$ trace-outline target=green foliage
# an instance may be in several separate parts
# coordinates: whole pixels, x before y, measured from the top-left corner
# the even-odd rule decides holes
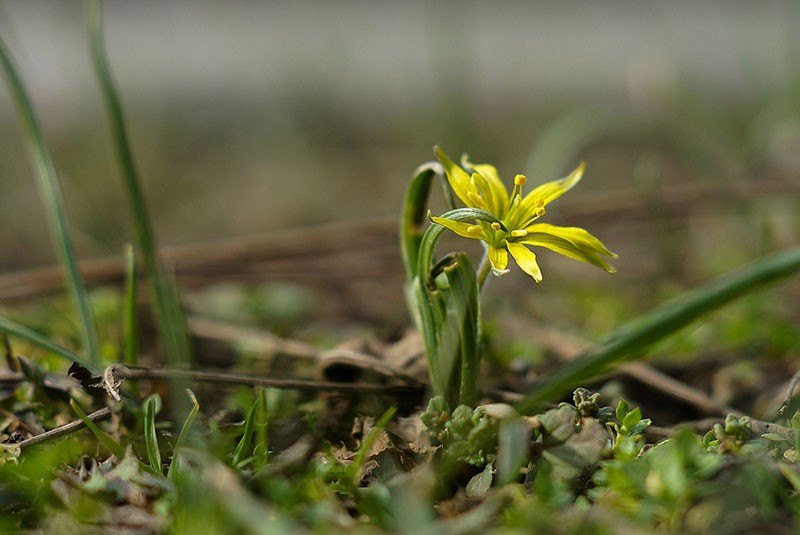
[[[256,399],[247,414],[242,435],[233,453],[231,461],[231,466],[238,468],[242,465],[251,460],[250,458],[245,459],[245,455],[251,452],[252,441],[255,423],[256,410],[261,403],[261,399]]]
[[[658,341],[671,335],[700,318],[738,298],[764,286],[781,280],[797,273],[800,268],[800,247],[778,253],[743,267],[738,270],[721,277],[705,286],[684,294],[654,310],[639,317],[615,330],[603,344],[589,349],[576,359],[563,365],[535,388],[518,407],[522,413],[534,411],[540,404],[559,396],[583,382],[605,371],[611,364],[640,357],[650,347]]]
[[[444,397],[451,405],[472,404],[476,401],[478,369],[480,358],[479,288],[475,270],[469,257],[464,253],[451,254],[434,263],[434,249],[446,227],[432,225],[422,232],[431,182],[436,175],[434,167],[427,165],[419,168],[411,180],[406,196],[400,230],[401,251],[407,276],[406,297],[413,318],[422,336],[432,385],[435,393]],[[496,218],[487,212],[476,209],[457,209],[444,214],[443,218],[454,221],[483,220],[489,222],[497,222]]]
[[[711,451],[717,451],[720,453],[735,453],[739,452],[746,441],[751,436],[752,428],[750,417],[744,416],[738,418],[730,413],[725,420],[724,425],[717,423],[713,427],[703,438],[703,446]]]
[[[176,472],[176,468],[177,464],[176,459],[176,451],[185,446],[188,440],[190,431],[196,417],[199,412],[200,406],[195,395],[190,389],[186,389],[186,392],[192,402],[193,406],[184,422],[177,440],[174,446],[173,458],[170,463],[167,476],[170,480],[174,480]]]
[[[431,432],[433,438],[443,446],[443,450],[451,458],[481,468],[496,461],[496,449],[501,420],[495,412],[484,407],[471,408],[465,405],[460,405],[451,412],[442,398],[436,397],[429,402],[427,411],[422,415],[422,420]]]
[[[146,450],[150,468],[155,473],[162,474],[162,465],[160,449],[158,441],[155,417],[161,410],[161,400],[157,393],[145,399],[144,404],[144,437]]]
[[[614,458],[620,460],[627,460],[634,459],[640,455],[644,446],[644,440],[641,434],[651,424],[651,420],[642,418],[641,411],[637,408],[632,410],[624,400],[620,400],[615,411],[615,415],[617,422],[609,422],[606,424],[612,436],[612,444],[611,448],[614,454]]]

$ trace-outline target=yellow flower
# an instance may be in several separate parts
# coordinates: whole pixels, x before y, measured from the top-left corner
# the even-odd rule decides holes
[[[524,175],[516,175],[511,195],[502,183],[494,166],[487,164],[466,164],[475,171],[471,175],[450,160],[438,146],[433,149],[445,169],[449,183],[455,193],[467,207],[485,210],[501,221],[503,225],[477,220],[473,224],[440,217],[431,217],[432,221],[443,226],[464,237],[482,240],[488,248],[488,258],[494,273],[498,275],[508,272],[508,253],[512,256],[521,269],[539,283],[543,278],[535,255],[527,246],[540,246],[571,258],[592,264],[612,273],[616,270],[601,257],[618,258],[602,242],[582,228],[557,226],[535,222],[545,214],[545,207],[580,181],[584,170],[583,163],[567,177],[540,185],[523,197],[522,190],[527,180]]]

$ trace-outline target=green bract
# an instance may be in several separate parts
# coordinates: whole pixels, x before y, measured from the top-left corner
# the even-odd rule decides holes
[[[523,197],[522,189],[528,179],[523,175],[516,175],[511,195],[502,183],[494,166],[487,164],[474,164],[464,161],[462,165],[474,171],[471,175],[449,159],[439,147],[435,147],[435,153],[445,169],[450,186],[462,202],[468,207],[484,210],[497,218],[501,223],[477,220],[473,223],[455,221],[442,217],[431,217],[432,221],[449,229],[461,236],[483,241],[488,249],[488,258],[494,273],[500,275],[507,272],[509,252],[520,268],[539,283],[543,278],[535,255],[527,246],[543,247],[568,257],[595,265],[611,273],[616,271],[602,257],[618,258],[603,243],[584,229],[575,227],[562,227],[535,222],[545,214],[545,206],[565,193],[581,180],[584,169],[583,163],[566,177],[540,185]]]

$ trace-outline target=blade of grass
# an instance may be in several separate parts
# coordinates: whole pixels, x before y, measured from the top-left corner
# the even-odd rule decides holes
[[[232,467],[237,468],[239,464],[243,459],[244,455],[249,451],[252,440],[254,428],[254,422],[256,409],[260,402],[260,398],[258,397],[251,407],[246,417],[244,431],[242,436],[233,453],[231,464]]]
[[[179,455],[178,449],[184,446],[184,445],[188,439],[189,432],[198,413],[200,408],[199,403],[193,391],[187,388],[186,392],[193,404],[193,406],[184,422],[177,440],[173,449],[173,458],[169,466],[167,475],[168,479],[174,481],[176,476],[176,468],[178,464],[176,461],[176,456]]]
[[[0,317],[0,331],[29,342],[45,350],[53,353],[65,359],[69,362],[76,362],[85,367],[91,369],[91,364],[81,357],[70,350],[54,342],[50,339],[39,333],[31,329],[6,318]]]
[[[363,465],[375,442],[381,430],[385,428],[394,416],[397,410],[397,406],[392,406],[387,410],[375,424],[373,428],[371,429],[362,443],[352,463],[348,468],[352,481],[357,484],[356,479],[359,471]]]
[[[0,61],[16,108],[19,113],[27,138],[27,145],[30,151],[35,168],[39,192],[42,197],[48,217],[51,233],[55,242],[57,254],[65,271],[69,290],[76,304],[82,329],[83,349],[88,353],[91,366],[86,366],[97,371],[102,367],[95,321],[91,308],[87,291],[79,272],[77,260],[69,233],[69,228],[59,181],[51,155],[47,147],[35,116],[31,102],[3,41],[0,38]]]
[[[151,470],[155,473],[162,474],[162,461],[158,442],[155,419],[156,415],[159,411],[161,403],[160,397],[156,394],[150,396],[145,400],[144,407],[144,432],[145,446]]]
[[[75,400],[70,400],[70,405],[78,416],[84,423],[95,435],[104,447],[119,459],[123,458],[125,454],[125,448],[97,426],[97,424],[90,419]]]
[[[138,358],[137,316],[136,310],[138,290],[137,281],[137,268],[134,248],[131,244],[127,244],[124,252],[125,268],[124,328],[124,363],[129,366],[137,366]]]
[[[124,362],[127,366],[136,366],[138,362],[138,332],[137,309],[138,285],[138,272],[134,247],[129,242],[124,249],[125,275],[125,284],[123,328]],[[141,400],[138,383],[132,382],[127,386],[135,400]]]
[[[588,350],[575,360],[563,366],[533,389],[519,405],[518,410],[523,414],[531,414],[545,402],[555,400],[591,378],[606,371],[612,364],[640,357],[654,344],[679,330],[705,315],[754,290],[792,275],[800,269],[800,246],[771,256],[750,264],[711,282],[705,286],[689,292],[634,320],[616,330],[603,345]]]
[[[255,435],[256,445],[253,452],[256,456],[255,468],[258,469],[262,468],[267,464],[269,451],[268,434],[267,405],[267,391],[265,387],[257,387],[255,390],[256,397],[259,401],[255,416]]]
[[[102,19],[101,2],[97,0],[89,0],[87,4],[88,26],[90,45],[94,65],[109,117],[115,149],[132,214],[136,237],[153,293],[157,320],[168,359],[173,364],[190,362],[191,350],[184,317],[181,308],[176,287],[171,278],[167,276],[158,259],[155,239],[128,138],[123,111],[109,66],[104,45],[101,25]]]

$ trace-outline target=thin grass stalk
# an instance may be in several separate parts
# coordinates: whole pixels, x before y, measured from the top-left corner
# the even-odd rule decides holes
[[[119,459],[122,459],[125,455],[125,448],[118,442],[105,432],[94,422],[90,419],[77,402],[74,399],[70,401],[70,405],[78,416],[97,438],[103,446]]]
[[[255,397],[259,402],[255,417],[256,421],[255,423],[256,427],[255,432],[256,445],[254,449],[256,455],[255,466],[256,470],[262,468],[267,464],[269,451],[267,401],[267,389],[262,386],[255,388]]]
[[[160,408],[161,403],[157,393],[145,399],[144,408],[144,414],[143,418],[145,446],[149,464],[152,471],[157,474],[162,474],[162,461],[158,442],[155,418]]]
[[[124,323],[124,363],[129,366],[133,366],[137,365],[138,359],[138,340],[137,333],[138,329],[137,318],[138,277],[134,247],[130,244],[127,244],[124,251],[125,271]]]
[[[33,107],[4,42],[0,38],[0,62],[27,137],[27,143],[33,162],[40,194],[44,203],[57,254],[66,273],[67,285],[76,305],[81,325],[81,333],[84,351],[88,354],[90,364],[86,366],[97,371],[102,367],[96,325],[87,290],[79,272],[77,260],[69,233],[69,228],[59,181],[51,155],[46,145],[34,113]]]
[[[367,459],[367,455],[371,452],[372,448],[380,433],[387,426],[394,416],[397,410],[397,406],[392,406],[384,412],[384,413],[369,432],[363,441],[352,463],[348,468],[350,472],[351,478],[354,484],[357,483],[356,479],[359,471]]]
[[[243,434],[233,453],[231,464],[232,468],[238,468],[238,466],[243,460],[245,454],[249,452],[252,442],[254,427],[254,423],[256,410],[261,401],[259,398],[256,398],[247,415],[244,428]]]
[[[4,332],[12,336],[26,341],[63,358],[69,362],[76,362],[85,367],[91,369],[91,365],[87,360],[73,352],[67,348],[56,343],[45,336],[27,327],[6,318],[0,317],[0,331]]]
[[[167,477],[173,482],[176,477],[178,464],[177,459],[180,454],[179,449],[183,447],[188,439],[189,432],[198,413],[200,408],[199,403],[193,391],[187,388],[186,392],[193,404],[193,406],[184,422],[177,440],[173,449],[173,456],[168,469]]]
[[[744,295],[797,273],[800,269],[800,247],[776,254],[743,267],[711,282],[705,286],[686,293],[654,310],[644,314],[614,331],[604,344],[588,350],[575,360],[563,366],[535,387],[517,407],[522,414],[530,414],[547,401],[554,401],[591,378],[608,371],[611,365],[641,357],[653,345],[700,318]]]
[[[97,0],[88,0],[87,7],[90,47],[94,64],[109,117],[114,146],[131,210],[136,238],[153,292],[157,319],[168,359],[173,363],[185,363],[190,361],[191,350],[184,317],[181,308],[177,290],[173,282],[165,273],[158,259],[156,243],[139,180],[128,138],[122,106],[110,70],[103,39],[101,23],[102,19],[101,2]]]

